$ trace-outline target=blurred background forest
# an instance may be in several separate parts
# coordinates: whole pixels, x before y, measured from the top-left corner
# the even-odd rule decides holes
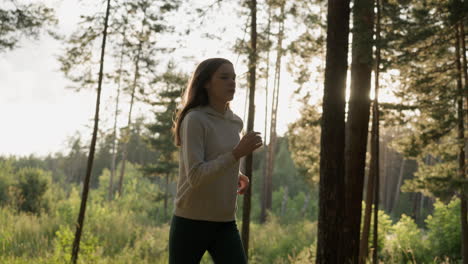
[[[191,73],[199,61],[209,57],[225,57],[233,61],[238,74],[236,99],[231,106],[247,125],[248,89],[248,59],[252,51],[249,41],[251,18],[249,1],[112,0],[110,4],[102,85],[103,96],[84,228],[78,263],[167,263],[169,224],[172,213],[178,173],[178,150],[172,143],[172,119]],[[467,95],[466,54],[467,2],[454,0],[381,0],[381,20],[379,105],[380,109],[379,166],[378,258],[383,263],[462,263],[461,199],[466,180],[459,177],[460,145],[467,145],[459,133],[458,100]],[[83,108],[76,109],[84,118],[57,108],[52,111],[64,118],[44,116],[46,124],[14,130],[8,122],[39,123],[3,106],[1,113],[4,145],[14,146],[0,154],[0,263],[67,263],[70,259],[91,144],[92,110],[95,106],[107,1],[80,1],[76,10],[61,10],[62,1],[38,1],[6,0],[0,3],[0,65],[15,58],[16,52],[34,48],[31,42],[47,41],[58,47],[49,55],[55,66],[42,65],[62,79],[56,85]],[[285,0],[269,0],[257,2],[256,119],[254,129],[263,133],[264,146],[253,154],[249,263],[314,263],[316,258],[319,207],[320,147],[327,30],[327,1]],[[62,140],[53,151],[36,151],[28,135],[48,128],[54,136],[61,133]],[[8,101],[15,93],[15,84],[23,82],[20,75],[10,75],[4,66],[0,73],[0,90]],[[60,28],[71,11],[78,19],[65,30]],[[238,227],[242,225],[243,202],[238,197]],[[367,183],[371,156],[368,150],[365,169]],[[40,145],[50,141],[30,135]],[[40,93],[41,85],[30,83],[36,89],[32,97]],[[373,83],[371,92],[361,96],[374,100]],[[371,238],[368,244],[370,255],[375,247]],[[212,263],[207,253],[201,263]],[[41,111],[32,105],[25,112]],[[15,145],[26,150],[14,152]],[[366,205],[363,201],[362,219]]]

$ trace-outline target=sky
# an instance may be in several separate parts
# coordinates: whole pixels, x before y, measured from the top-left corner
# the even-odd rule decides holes
[[[0,131],[0,155],[12,155],[21,156],[33,154],[40,156],[58,152],[67,152],[69,139],[78,133],[87,138],[91,137],[96,95],[93,91],[75,92],[66,88],[70,83],[59,70],[57,57],[61,50],[61,43],[44,34],[39,40],[21,40],[19,48],[0,54],[0,119],[2,123]],[[225,33],[212,41],[202,37],[200,33],[195,32],[188,36],[184,47],[172,54],[175,58],[194,57],[188,61],[181,61],[180,67],[189,72],[199,62],[206,58],[222,56],[234,62],[238,75],[246,72],[246,66],[230,49],[234,40],[230,36],[240,36],[235,31],[243,27],[235,12],[227,9],[218,12],[211,18],[215,21],[222,21],[232,26],[227,30],[230,34]],[[278,134],[283,135],[287,130],[288,124],[299,118],[300,105],[292,94],[296,87],[288,73],[285,70],[282,74],[278,116]],[[49,0],[44,2],[55,9],[59,22],[57,31],[66,35],[71,33],[77,26],[79,15],[90,11],[95,7],[85,1],[71,1]],[[108,130],[111,126],[111,114],[114,107],[111,93],[104,88],[101,112],[102,117],[100,127]],[[265,92],[259,89],[256,93],[256,119],[254,130],[263,132],[264,125]],[[239,89],[232,103],[233,111],[244,119],[245,90]],[[149,107],[140,103],[136,107],[135,115],[151,116]],[[215,34],[219,28],[219,24],[210,22],[208,26],[212,26]],[[124,126],[124,118],[120,118],[118,126]],[[124,103],[122,111],[126,109]]]

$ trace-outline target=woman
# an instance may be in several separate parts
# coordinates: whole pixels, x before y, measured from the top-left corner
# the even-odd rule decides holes
[[[240,139],[243,123],[241,119],[230,110],[229,103],[234,97],[236,85],[235,80],[236,76],[233,65],[230,61],[220,58],[213,58],[204,61],[198,65],[190,81],[183,97],[182,107],[177,114],[174,129],[175,142],[180,148],[179,177],[175,202],[175,208],[170,230],[169,247],[169,259],[171,264],[181,263],[185,264],[199,263],[204,253],[208,251],[215,263],[247,263],[245,255],[235,220],[237,194],[243,194],[248,187],[249,181],[247,177],[239,172],[239,159],[251,153],[262,145],[262,140],[258,132],[252,132],[248,133]]]

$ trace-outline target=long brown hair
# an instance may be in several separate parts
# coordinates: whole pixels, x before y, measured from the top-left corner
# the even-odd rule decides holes
[[[209,104],[209,99],[207,91],[205,88],[206,83],[211,80],[212,76],[221,65],[227,63],[232,64],[229,60],[222,58],[211,58],[202,62],[198,65],[189,82],[186,88],[182,97],[182,101],[178,111],[176,115],[173,127],[174,139],[177,146],[181,146],[180,131],[180,126],[185,116],[189,110],[198,106],[204,106]]]

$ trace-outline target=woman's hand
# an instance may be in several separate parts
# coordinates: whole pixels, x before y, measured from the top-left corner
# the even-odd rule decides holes
[[[263,145],[262,140],[262,139],[259,132],[250,131],[245,135],[244,135],[238,144],[234,149],[232,152],[235,158],[238,160],[242,157],[247,155],[251,153],[256,149]]]
[[[238,184],[238,188],[237,192],[238,194],[243,195],[245,193],[249,186],[249,181],[248,177],[242,174],[239,175]]]

